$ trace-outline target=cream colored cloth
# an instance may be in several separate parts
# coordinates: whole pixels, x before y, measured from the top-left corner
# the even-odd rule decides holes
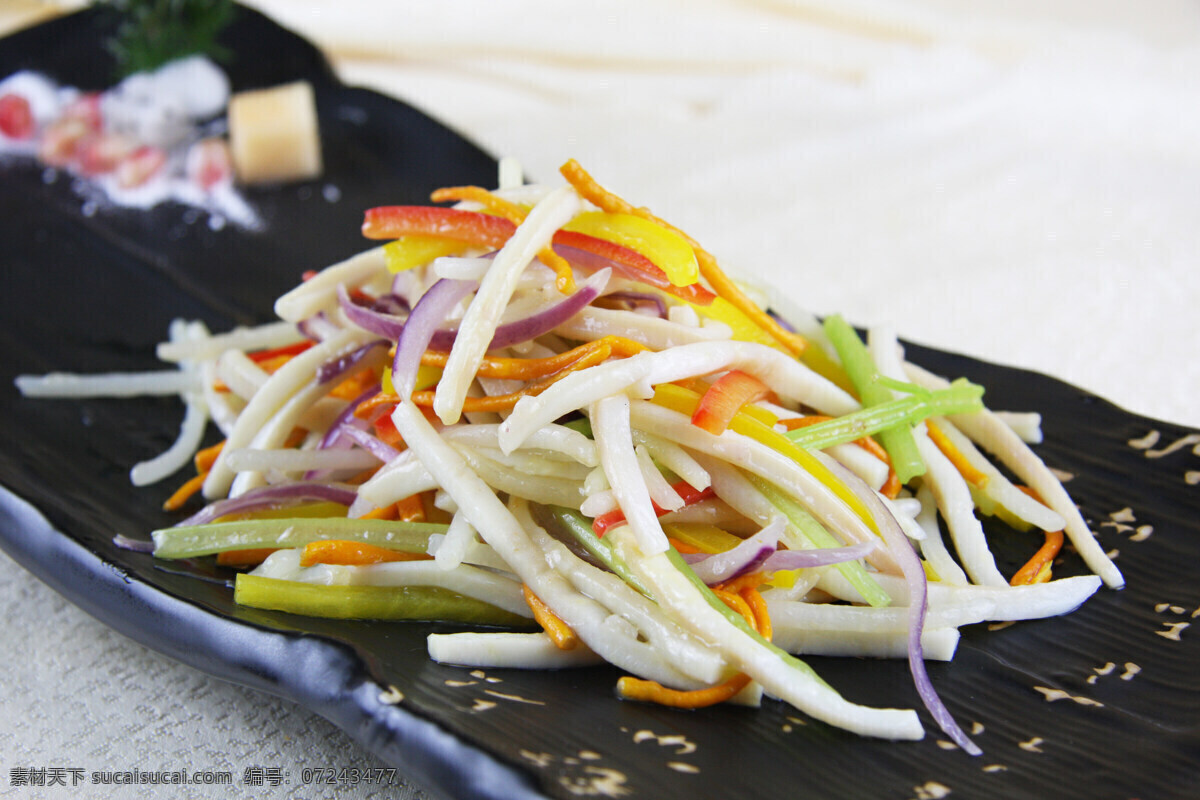
[[[564,160],[576,157],[605,184],[688,230],[731,268],[815,313],[839,311],[858,325],[886,324],[915,341],[1053,374],[1139,413],[1200,427],[1200,339],[1196,325],[1200,284],[1200,8],[1190,2],[912,2],[644,0],[568,3],[461,0],[452,4],[361,0],[260,0],[253,4],[324,47],[347,82],[375,87],[425,110],[497,154],[517,157],[536,180],[552,181]],[[7,621],[0,656],[0,750],[4,766],[179,767],[241,770],[250,765],[365,765],[374,760],[327,723],[285,703],[223,684],[147,651],[106,629],[0,556],[0,605]],[[0,5],[0,26],[35,17],[44,7],[29,0]],[[0,778],[0,797],[36,796],[9,786]]]

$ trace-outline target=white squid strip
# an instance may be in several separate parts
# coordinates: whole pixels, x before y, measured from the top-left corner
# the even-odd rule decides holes
[[[649,589],[663,608],[681,625],[689,629],[721,651],[731,664],[760,683],[768,694],[780,698],[813,717],[858,734],[893,739],[921,739],[924,732],[917,714],[913,710],[869,708],[849,702],[818,678],[788,663],[733,624],[721,613],[707,603],[695,585],[676,569],[665,554],[650,554],[640,551],[630,529],[621,527],[609,533],[618,554]]]
[[[1042,422],[1041,413],[1034,412],[992,411],[996,418],[1013,430],[1021,440],[1028,444],[1040,444],[1043,440]]]
[[[261,450],[242,448],[230,452],[228,459],[229,467],[237,472],[278,470],[282,472],[299,472],[313,470],[365,470],[378,465],[381,460],[365,449],[329,449],[323,450],[287,448],[283,449]]]
[[[631,405],[632,422],[635,426],[651,430],[690,449],[714,456],[769,481],[785,490],[832,532],[848,544],[869,541],[878,541],[877,537],[853,511],[825,485],[787,456],[754,440],[728,429],[717,437],[692,424],[688,417],[650,402],[638,402]],[[899,568],[885,548],[876,548],[866,559],[880,570],[898,572]]]
[[[828,447],[824,451],[861,479],[874,490],[879,491],[887,480],[889,469],[887,464],[863,448],[851,443],[846,443]]]
[[[699,492],[710,486],[710,476],[688,452],[678,445],[642,430],[633,430],[633,438],[635,445],[643,446],[655,460],[662,464]]]
[[[535,207],[497,254],[464,316],[444,369],[434,401],[434,411],[445,424],[454,424],[461,416],[463,401],[505,309],[523,272],[541,248],[548,245],[555,231],[570,221],[580,207],[580,198],[573,188],[568,186],[554,191]]]
[[[662,474],[654,463],[648,450],[643,445],[635,445],[634,450],[645,483],[652,499],[657,506],[668,511],[674,511],[682,508],[685,504],[683,499]]]
[[[269,379],[271,375],[240,350],[227,350],[220,355],[216,362],[216,377],[224,383],[232,393],[246,400],[250,400]]]
[[[913,434],[919,451],[927,466],[927,471],[921,479],[931,490],[947,526],[964,569],[975,584],[1007,587],[1008,582],[996,567],[995,559],[989,548],[982,525],[974,511],[974,501],[965,480],[949,460],[930,440],[923,430],[915,430]]]
[[[760,344],[737,341],[684,345],[667,352],[646,351],[622,360],[611,361],[570,374],[538,395],[521,397],[500,430],[500,445],[506,451],[516,448],[537,429],[570,412],[636,385],[665,383],[732,369],[740,369],[762,380],[782,397],[804,403],[827,414],[838,416],[857,410],[860,406],[851,396],[789,355]]]
[[[420,410],[408,402],[401,402],[391,416],[398,431],[411,448],[419,452],[423,463],[487,543],[491,545],[523,582],[592,649],[617,667],[670,686],[696,688],[695,682],[666,662],[649,645],[630,638],[621,626],[622,620],[595,601],[578,593],[565,578],[549,567],[541,551],[530,539],[519,522],[485,482],[475,474],[452,447],[441,439]]]
[[[597,568],[582,560],[533,521],[526,509],[513,509],[536,543],[543,549],[548,564],[569,580],[577,590],[589,597],[603,597],[608,608],[626,620],[666,659],[681,671],[702,684],[718,683],[728,671],[728,666],[720,655],[675,623],[655,604],[612,573]]]
[[[664,350],[686,344],[731,339],[732,332],[727,326],[695,327],[645,315],[631,315],[626,311],[589,306],[556,328],[555,332],[569,339],[583,341],[593,341],[609,335],[616,335],[631,339],[654,350]]]
[[[251,573],[258,576],[323,585],[416,586],[440,587],[487,603],[516,615],[531,618],[532,614],[524,600],[520,583],[490,571],[465,565],[453,570],[443,570],[430,560],[391,562],[360,566],[326,565],[300,566],[301,548],[276,551]]]
[[[463,563],[466,555],[475,540],[475,530],[464,515],[456,513],[453,517],[448,527],[447,532],[434,553],[434,561],[441,569],[448,570],[455,569]]]
[[[157,345],[156,354],[159,359],[167,362],[196,361],[214,358],[229,350],[250,351],[272,349],[293,344],[304,339],[295,324],[288,321],[280,321],[253,327],[238,327],[226,332],[210,336],[202,340],[164,342]]]
[[[416,453],[409,449],[385,465],[374,475],[360,486],[358,492],[359,498],[369,502],[374,507],[384,507],[414,494],[438,488],[438,483],[417,457]]]
[[[955,561],[948,551],[942,538],[937,516],[937,504],[932,492],[927,485],[922,485],[917,494],[917,498],[923,508],[916,518],[918,523],[925,530],[925,538],[919,541],[920,550],[926,561],[937,575],[941,582],[952,585],[968,585],[968,580],[960,565]]]
[[[1020,490],[1000,472],[952,422],[940,417],[933,420],[946,437],[974,468],[987,476],[987,481],[981,489],[984,494],[1005,508],[1015,516],[1044,531],[1058,531],[1063,529],[1066,523],[1060,515]]]
[[[116,372],[97,374],[80,374],[57,372],[40,375],[20,375],[15,378],[15,384],[24,396],[39,398],[87,398],[91,397],[122,398],[141,396],[170,396],[201,390],[197,375],[190,371],[172,369],[161,371],[133,372]]]
[[[488,485],[500,491],[546,505],[555,505],[578,509],[585,498],[580,480],[576,480],[547,476],[524,474],[491,459],[482,451],[459,445],[451,444],[462,458]]]
[[[386,262],[383,247],[375,247],[324,269],[310,279],[300,284],[277,299],[274,308],[275,312],[281,319],[295,324],[321,311],[330,311],[338,306],[337,288],[340,283],[348,287],[356,287],[380,273],[386,274]]]
[[[648,553],[661,553],[669,549],[670,545],[660,525],[633,446],[630,421],[630,401],[624,394],[617,394],[600,400],[593,405],[590,416],[602,466],[617,502],[624,514],[626,523],[637,537],[641,550]]]
[[[256,441],[259,449],[280,444],[282,439],[267,446],[265,441],[257,441],[265,427],[290,400],[299,394],[303,397],[298,409],[293,409],[295,417],[331,388],[317,385],[314,380],[317,369],[325,362],[350,352],[367,341],[370,335],[363,331],[347,330],[328,340],[316,345],[291,359],[272,375],[267,384],[258,392],[241,413],[226,443],[225,450],[233,450],[249,446]],[[236,474],[225,465],[224,450],[214,464],[204,485],[204,496],[210,500],[226,495]],[[290,430],[290,425],[283,434],[284,439]]]
[[[565,458],[593,468],[599,464],[595,443],[578,431],[556,424],[550,424],[538,430],[527,439],[522,447],[546,458]],[[443,429],[442,436],[448,441],[470,445],[499,449],[499,423],[456,426]]]
[[[1108,556],[1084,520],[1080,512],[1059,481],[1036,454],[1005,424],[986,409],[972,414],[954,415],[950,419],[961,430],[987,450],[995,455],[1016,475],[1035,491],[1049,507],[1066,520],[1065,533],[1089,568],[1103,579],[1110,588],[1124,587],[1124,579],[1120,571]],[[927,388],[939,389],[950,385],[945,380],[914,365],[906,365],[908,375],[915,382]]]
[[[954,586],[932,581],[928,584],[929,610],[971,602],[983,597],[992,603],[992,607],[985,617],[984,621],[1014,621],[1043,618],[1068,613],[1079,606],[1099,588],[1101,580],[1098,576],[1087,575],[1053,580],[1047,583],[1002,587],[980,586]],[[859,603],[863,602],[855,589],[836,571],[828,571],[822,577],[819,586],[837,598]],[[907,592],[902,580],[894,576],[872,575],[897,606],[908,605]]]
[[[481,668],[550,669],[591,666],[603,663],[603,659],[581,643],[570,650],[560,650],[544,632],[530,633],[502,632],[462,632],[449,634],[431,634],[426,638],[429,656],[439,663]]]
[[[797,656],[863,657],[876,658],[906,659],[908,654],[908,630],[894,631],[846,631],[808,630],[789,627],[775,627],[773,641],[779,647]],[[931,628],[927,626],[922,630],[921,643],[925,661],[952,661],[961,635],[956,628]]]

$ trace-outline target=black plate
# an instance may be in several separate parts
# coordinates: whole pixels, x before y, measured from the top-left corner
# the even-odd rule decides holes
[[[5,356],[0,387],[0,540],[17,561],[98,618],[144,644],[216,676],[290,698],[323,715],[419,782],[450,796],[476,798],[623,796],[654,798],[753,797],[784,790],[796,798],[935,797],[946,787],[957,797],[1189,797],[1200,774],[1200,631],[1183,628],[1200,609],[1200,591],[1194,573],[1200,553],[1200,491],[1186,476],[1200,465],[1189,445],[1154,459],[1132,442],[1158,430],[1158,448],[1177,441],[1189,431],[1137,417],[1054,379],[913,346],[911,358],[937,371],[982,382],[992,407],[1041,410],[1047,439],[1039,451],[1051,466],[1076,475],[1068,486],[1130,582],[1123,592],[1103,590],[1075,615],[996,629],[968,628],[954,663],[930,665],[933,680],[950,708],[986,751],[979,759],[942,747],[934,728],[924,742],[899,744],[865,740],[811,721],[771,700],[760,711],[725,707],[687,713],[613,700],[614,671],[608,668],[542,673],[497,670],[475,675],[428,661],[424,641],[432,625],[327,622],[235,607],[223,571],[206,564],[165,564],[111,545],[115,532],[138,538],[174,520],[158,509],[175,482],[136,491],[127,482],[130,465],[162,450],[175,436],[182,409],[176,400],[66,402],[22,400],[11,384],[15,374],[62,370],[89,372],[157,368],[152,349],[173,317],[202,318],[215,330],[266,319],[273,299],[308,269],[325,266],[365,247],[357,232],[363,208],[384,203],[421,202],[436,185],[493,182],[495,162],[470,143],[400,102],[339,84],[313,47],[252,11],[242,9],[226,40],[236,59],[228,64],[236,89],[306,78],[315,83],[328,169],[320,182],[249,193],[267,224],[262,232],[210,227],[178,204],[138,213],[103,209],[89,217],[66,179],[47,184],[37,166],[7,162],[0,169],[0,211],[6,281],[0,327]],[[31,66],[75,85],[101,87],[111,73],[91,11],[25,31],[0,42],[0,75]],[[904,664],[855,659],[812,659],[817,669],[850,698],[867,704],[918,706]],[[1029,538],[996,531],[1001,568],[1010,572],[1037,547]],[[1063,691],[1075,699],[1049,700],[1034,687]],[[1058,574],[1079,573],[1077,558],[1069,556]],[[341,199],[326,200],[325,187],[336,186]]]

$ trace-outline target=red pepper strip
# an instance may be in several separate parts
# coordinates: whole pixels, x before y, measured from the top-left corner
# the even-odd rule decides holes
[[[766,398],[772,390],[756,378],[739,370],[731,370],[722,376],[705,391],[691,420],[692,424],[714,435],[719,435],[727,429],[734,416],[747,404]]]
[[[383,206],[366,210],[362,228],[363,236],[372,239],[393,239],[412,234],[440,236],[486,247],[499,248],[514,234],[517,225],[503,217],[451,208],[416,206]],[[587,251],[611,261],[622,271],[622,277],[662,289],[690,302],[705,306],[710,304],[716,295],[699,284],[680,287],[673,285],[661,269],[639,252],[611,242],[581,233],[559,230],[553,237],[552,243]]]
[[[307,340],[272,349],[253,352],[247,354],[248,358],[256,363],[260,363],[264,361],[283,356],[295,356],[313,346],[314,342]]]
[[[420,206],[383,206],[366,210],[362,229],[363,235],[370,239],[395,239],[405,235],[420,234],[438,236],[493,248],[500,248],[515,232],[517,226],[511,221],[502,217],[458,209]]]
[[[687,506],[715,496],[714,492],[711,486],[701,490],[697,490],[683,480],[672,486]],[[593,523],[593,529],[598,537],[602,537],[607,530],[617,525],[624,523],[626,519],[623,511],[617,509],[594,518]],[[669,512],[655,504],[653,504],[655,512],[659,517]]]

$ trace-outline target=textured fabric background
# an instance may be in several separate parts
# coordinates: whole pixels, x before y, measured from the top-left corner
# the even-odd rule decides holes
[[[517,156],[533,177],[549,181],[565,158],[576,157],[604,183],[689,230],[733,269],[818,314],[839,310],[857,324],[890,324],[909,339],[1059,376],[1139,413],[1200,427],[1200,339],[1195,322],[1200,283],[1200,6],[1190,2],[892,2],[613,0],[602,3],[489,2],[379,3],[362,0],[260,0],[253,4],[322,45],[347,82],[368,85],[408,101],[474,138],[494,154]],[[238,778],[247,767],[378,766],[374,758],[325,721],[288,703],[216,681],[146,650],[103,627],[0,555],[0,770],[0,797],[66,796],[68,790],[10,787],[12,767],[230,769]],[[0,2],[0,30],[7,30],[55,10],[32,0]],[[264,796],[237,781],[222,797]],[[338,796],[380,797],[364,786]]]

